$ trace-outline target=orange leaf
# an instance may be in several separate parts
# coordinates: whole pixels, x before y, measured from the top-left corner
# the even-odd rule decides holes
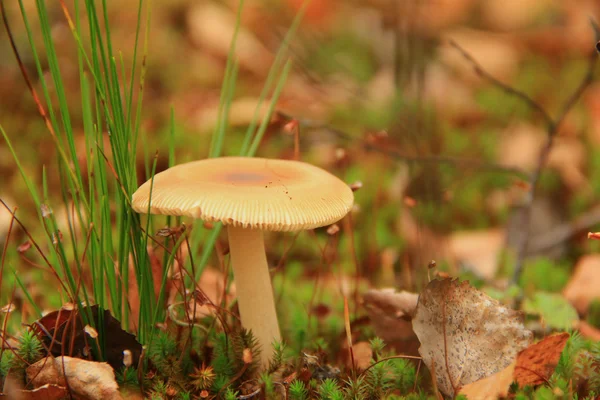
[[[470,400],[482,400],[498,398],[507,396],[510,386],[513,381],[513,376],[516,364],[516,361],[509,365],[509,366],[497,373],[462,387],[459,393],[465,395]]]
[[[570,335],[567,333],[562,333],[547,337],[539,342],[530,346],[526,349],[520,352],[517,358],[517,363],[514,374],[514,380],[522,387],[529,385],[535,386],[547,382],[551,375],[553,374],[562,352]]]

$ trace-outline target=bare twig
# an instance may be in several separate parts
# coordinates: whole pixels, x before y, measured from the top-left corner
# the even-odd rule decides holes
[[[527,254],[530,255],[538,253],[552,248],[564,242],[581,233],[586,232],[594,226],[600,224],[600,206],[596,206],[582,214],[573,220],[558,226],[544,234],[538,235],[533,237],[527,249]]]
[[[490,172],[501,172],[515,175],[522,178],[527,178],[528,174],[520,168],[508,167],[491,163],[487,163],[480,160],[459,158],[450,156],[428,155],[411,156],[403,154],[393,149],[385,148],[369,142],[365,140],[361,140],[359,144],[366,151],[373,151],[394,159],[412,164],[443,164],[475,168],[481,170],[486,170]],[[337,138],[346,142],[355,142],[356,138],[348,133],[334,127],[308,119],[297,118],[283,112],[277,111],[278,116],[286,120],[296,120],[303,127],[314,130],[325,130]]]
[[[468,52],[452,39],[447,42],[458,51],[473,67],[475,73],[483,79],[486,80],[503,91],[507,94],[518,98],[531,108],[540,114],[548,128],[554,124],[553,120],[546,110],[537,102],[524,92],[521,91],[504,83],[493,76],[483,69],[483,68]]]
[[[455,42],[450,40],[449,44],[459,51],[464,58],[472,65],[475,73],[506,93],[519,99],[530,108],[540,114],[546,126],[547,140],[540,152],[535,169],[529,178],[529,190],[522,206],[521,225],[526,231],[522,234],[516,246],[516,254],[515,267],[512,279],[513,283],[518,281],[523,269],[524,260],[527,255],[530,241],[530,230],[531,212],[540,177],[554,143],[555,137],[565,117],[578,101],[585,90],[593,80],[597,57],[596,51],[592,51],[588,59],[588,68],[580,83],[564,104],[556,117],[552,118],[543,106],[525,93],[500,81],[485,71],[479,63],[465,50]],[[598,30],[593,20],[592,24],[598,40]]]

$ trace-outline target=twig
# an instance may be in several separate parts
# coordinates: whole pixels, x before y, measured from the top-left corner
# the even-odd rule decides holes
[[[545,108],[527,94],[500,81],[485,71],[479,63],[465,50],[451,39],[448,43],[459,51],[466,60],[471,63],[476,74],[502,90],[507,94],[519,99],[530,108],[540,114],[546,126],[547,139],[539,154],[535,170],[529,177],[529,190],[522,206],[521,225],[525,230],[525,234],[521,235],[516,246],[516,254],[515,267],[512,279],[513,283],[517,282],[522,272],[525,258],[527,254],[530,241],[530,232],[531,212],[540,177],[554,143],[555,137],[565,117],[578,101],[585,90],[593,80],[597,57],[596,51],[592,52],[588,58],[588,68],[580,83],[564,104],[556,117],[552,118]],[[592,26],[596,34],[596,40],[599,41],[597,25],[592,21]]]
[[[449,156],[432,155],[412,156],[403,154],[398,151],[382,147],[364,140],[360,140],[359,145],[366,151],[373,151],[391,158],[413,164],[439,164],[458,165],[483,170],[513,174],[522,178],[527,178],[528,174],[523,170],[519,168],[502,166],[498,164],[488,163],[474,159],[467,159]],[[283,119],[288,120],[295,120],[304,127],[314,130],[324,130],[332,134],[337,138],[346,142],[355,142],[356,138],[348,133],[334,127],[308,119],[297,118],[284,112],[278,111],[277,115]]]
[[[560,225],[546,233],[539,235],[533,237],[527,249],[527,255],[532,255],[547,250],[564,242],[581,233],[589,230],[595,225],[600,224],[600,206],[596,206],[590,210],[580,215],[572,221]]]
[[[447,42],[458,51],[473,67],[475,73],[482,78],[486,80],[503,91],[507,94],[518,98],[531,108],[541,115],[549,129],[555,123],[546,110],[537,102],[524,92],[521,91],[504,83],[493,76],[483,69],[483,68],[468,52],[453,40],[451,39]]]

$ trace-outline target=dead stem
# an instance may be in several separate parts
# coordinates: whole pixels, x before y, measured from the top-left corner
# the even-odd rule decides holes
[[[575,105],[594,78],[594,71],[598,57],[595,49],[589,54],[587,71],[577,87],[562,106],[561,111],[553,119],[544,107],[525,93],[500,81],[484,70],[480,64],[464,49],[451,39],[448,43],[457,50],[473,67],[475,73],[509,95],[519,99],[530,108],[540,114],[546,126],[547,139],[545,144],[541,149],[535,169],[529,178],[529,189],[523,205],[520,226],[524,227],[525,231],[516,246],[516,255],[515,266],[511,283],[516,283],[521,275],[530,240],[530,230],[531,212],[540,177],[554,143],[554,139],[564,119],[568,113]],[[596,24],[592,20],[591,25],[599,41],[598,30]]]
[[[458,157],[435,155],[411,156],[403,154],[396,150],[383,147],[365,140],[360,140],[359,145],[366,151],[373,151],[387,157],[412,164],[445,164],[453,166],[460,166],[467,167],[494,172],[501,172],[515,175],[522,178],[528,177],[527,173],[519,168],[509,167],[491,163],[487,163],[480,160],[459,158]],[[307,128],[315,130],[325,130],[340,139],[346,142],[353,142],[358,139],[348,133],[334,127],[308,119],[296,118],[279,110],[276,114],[283,119],[297,120],[299,124]]]

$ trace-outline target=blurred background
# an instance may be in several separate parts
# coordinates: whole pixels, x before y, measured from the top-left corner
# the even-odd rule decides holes
[[[514,264],[511,247],[525,229],[518,211],[527,199],[529,174],[534,171],[547,136],[544,118],[520,99],[480,75],[478,67],[505,84],[523,91],[554,118],[584,78],[596,42],[590,19],[600,18],[600,3],[589,0],[312,0],[289,49],[293,67],[257,156],[293,158],[295,138],[288,131],[290,121],[298,121],[301,159],[328,169],[350,184],[360,182],[349,229],[337,244],[321,249],[310,234],[299,235],[288,253],[290,237],[274,234],[268,237],[270,259],[273,265],[290,265],[291,275],[311,279],[322,266],[327,266],[322,285],[326,288],[333,264],[362,282],[365,288],[389,286],[417,291],[427,282],[428,264],[434,258],[440,270],[462,275],[501,293],[507,288]],[[145,180],[145,162],[158,151],[157,172],[167,167],[170,120],[173,113],[177,163],[206,157],[217,119],[221,86],[237,11],[237,1],[173,0],[152,3],[148,43],[138,173],[140,183]],[[559,129],[534,202],[527,263],[519,284],[525,290],[563,291],[578,263],[600,266],[597,256],[582,257],[599,249],[596,242],[586,240],[586,234],[600,219],[600,84],[592,83],[566,116]],[[303,1],[299,0],[246,0],[236,52],[240,67],[224,154],[237,154],[276,52]],[[52,140],[23,79],[4,29],[0,33],[0,121],[30,177],[40,186],[45,167],[50,199],[61,197]],[[50,21],[69,102],[73,101],[72,125],[83,131],[76,46],[59,4],[50,2]],[[34,205],[5,142],[0,145],[0,198],[13,207],[34,236],[38,232]],[[130,0],[108,3],[113,45],[125,65],[132,65],[138,2]],[[40,90],[20,11],[14,2],[6,2],[6,14],[26,69]],[[25,282],[44,282],[44,272],[19,260]],[[32,289],[45,308],[60,307],[61,297],[44,296],[44,283]],[[11,216],[0,208],[0,244],[4,244]],[[12,231],[10,252],[27,238],[21,229]],[[44,46],[37,19],[30,20],[37,48]],[[14,284],[8,277],[3,283],[2,303],[6,302]],[[68,211],[57,206],[53,211],[59,221]],[[35,15],[34,2],[25,1],[28,14]],[[77,147],[84,158],[86,150],[83,136]],[[475,62],[470,61],[451,43],[457,43]],[[591,301],[575,307],[584,314]],[[131,71],[123,68],[123,78],[129,79]],[[275,280],[276,291],[285,280]],[[316,238],[328,237],[323,229]],[[333,286],[341,286],[337,274]]]

